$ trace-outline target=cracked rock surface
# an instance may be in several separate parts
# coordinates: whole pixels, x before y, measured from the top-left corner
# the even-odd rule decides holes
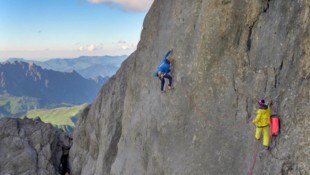
[[[308,0],[283,1],[279,0],[183,0],[175,1],[155,0],[145,19],[140,41],[136,50],[122,65],[120,69],[101,90],[91,107],[85,110],[74,133],[74,141],[69,155],[72,175],[95,175],[148,174],[152,175],[163,174],[172,175],[205,174],[212,175],[249,174],[255,146],[254,127],[248,120],[255,115],[258,98],[270,96],[279,112],[282,127],[279,137],[271,142],[271,153],[266,153],[260,146],[254,169],[254,174],[310,174],[309,125],[310,103],[310,38],[309,34],[310,4]],[[170,48],[174,49],[173,57],[175,61],[173,66],[174,90],[165,94],[160,94],[160,81],[151,74],[165,53]]]
[[[63,162],[61,162],[62,157],[68,154],[68,150],[70,146],[71,139],[61,130],[53,127],[52,125],[43,123],[39,120],[35,121],[31,119],[23,119],[5,118],[0,120],[0,175],[56,175],[61,174]]]

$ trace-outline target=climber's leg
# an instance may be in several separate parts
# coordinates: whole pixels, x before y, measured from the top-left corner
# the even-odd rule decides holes
[[[159,78],[161,81],[161,90],[163,93],[164,89],[165,81],[164,76],[163,78]]]
[[[268,147],[269,145],[269,126],[264,127],[262,128],[263,130],[263,145]]]
[[[173,88],[171,87],[172,85],[172,78],[169,74],[165,74],[164,77],[165,79],[166,77],[169,81],[168,86],[169,89]]]
[[[262,128],[260,128],[256,126],[255,138],[258,140],[260,139]]]

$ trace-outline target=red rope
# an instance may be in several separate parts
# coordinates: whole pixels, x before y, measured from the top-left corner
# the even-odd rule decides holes
[[[260,140],[257,140],[257,142],[254,150],[253,155],[251,166],[250,172],[249,175],[252,175],[253,173],[254,168],[257,155],[259,149],[258,149],[260,144]]]
[[[243,123],[241,123],[229,125],[220,125],[212,121],[207,118],[206,117],[205,122],[210,124],[214,126],[214,127],[227,129],[228,128],[232,129],[234,128],[238,128],[245,124]],[[251,165],[250,174],[250,175],[254,174],[253,173],[254,168],[257,155],[259,149],[260,141],[261,140],[257,140],[253,153],[253,157]],[[202,111],[198,108],[196,108],[196,113],[197,111],[199,115],[203,116],[203,115]]]
[[[207,118],[205,118],[205,122],[210,124],[214,126],[214,127],[227,129],[228,128],[232,129],[234,128],[238,128],[247,123],[241,123],[229,125],[222,125],[218,124]],[[253,173],[254,168],[257,155],[259,149],[260,141],[261,140],[257,140],[257,142],[254,149],[253,154],[253,156],[251,164],[250,173],[248,174],[252,175]],[[204,116],[202,111],[197,107],[195,108],[196,110],[194,111],[198,112],[198,115],[203,116]],[[269,134],[270,140],[269,138],[269,143],[271,143],[272,135],[271,137],[270,130],[269,129]],[[278,111],[274,109],[273,108],[273,113]],[[247,120],[249,121],[251,118]],[[261,133],[260,134],[261,136]]]

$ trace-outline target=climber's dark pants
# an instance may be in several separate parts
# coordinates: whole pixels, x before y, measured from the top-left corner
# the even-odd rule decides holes
[[[167,78],[169,80],[169,84],[167,85],[171,86],[172,84],[172,77],[168,74],[166,74],[162,77],[164,78],[159,78],[161,81],[161,91],[165,90],[164,89],[165,82],[165,78]]]

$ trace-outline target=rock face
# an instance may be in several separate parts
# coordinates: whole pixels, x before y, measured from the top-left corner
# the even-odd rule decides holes
[[[30,119],[20,119],[6,118],[0,120],[0,175],[57,175],[62,173],[66,167],[67,164],[65,158],[68,157],[68,150],[71,145],[71,139],[62,131],[53,127],[52,125],[43,123],[38,119],[34,121]]]
[[[310,4],[308,0],[289,1],[271,0],[191,0],[168,1],[164,0],[155,0],[145,19],[140,42],[137,49],[123,64],[115,76],[104,86],[89,110],[85,110],[74,134],[74,141],[69,155],[72,175],[133,174],[211,174],[249,174],[252,166],[253,154],[255,150],[254,127],[248,120],[251,116],[255,116],[258,98],[269,96],[274,99],[275,106],[279,111],[282,127],[277,141],[272,141],[270,155],[260,146],[256,159],[253,174],[310,174],[309,128],[310,70],[310,38],[309,34]],[[173,56],[175,60],[173,73],[175,90],[166,94],[160,94],[160,81],[152,76],[152,72],[158,65],[163,55],[170,48],[174,49]]]

